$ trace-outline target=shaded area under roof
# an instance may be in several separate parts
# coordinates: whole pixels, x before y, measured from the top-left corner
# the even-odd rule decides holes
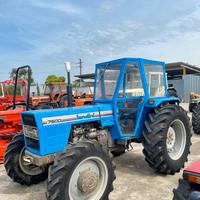
[[[186,63],[182,62],[174,62],[172,63],[167,63],[166,66],[166,70],[169,78],[176,77],[188,74],[193,74],[200,75],[200,68],[196,66]],[[75,77],[83,79],[94,79],[94,73],[88,73],[90,74],[77,75]]]
[[[196,66],[186,63],[182,62],[173,62],[175,63],[170,63],[166,64],[166,70],[168,74],[168,76],[172,76],[170,77],[176,76],[180,76],[188,74],[196,74],[200,75],[200,68]]]
[[[73,76],[75,77],[83,79],[94,79],[94,73],[90,73],[88,74],[77,75]]]

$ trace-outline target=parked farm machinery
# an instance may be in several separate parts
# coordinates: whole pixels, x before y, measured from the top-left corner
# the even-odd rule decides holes
[[[195,134],[200,134],[200,95],[196,93],[192,92],[191,92],[190,96],[189,111],[192,112],[192,122],[193,130]]]
[[[163,62],[132,58],[121,59],[102,63],[96,65],[96,69],[93,105],[84,106],[50,110],[28,111],[22,113],[23,134],[16,135],[8,146],[5,155],[5,167],[8,175],[16,182],[27,185],[34,184],[44,180],[48,175],[47,186],[47,191],[46,195],[48,200],[80,200],[84,199],[91,200],[101,200],[108,199],[108,195],[113,189],[112,183],[115,179],[114,166],[109,152],[118,155],[125,152],[133,142],[142,142],[144,148],[143,152],[146,160],[150,166],[160,173],[167,174],[173,174],[180,171],[186,161],[190,150],[191,138],[189,120],[186,112],[179,105],[179,99],[169,96],[167,89],[167,83],[165,73],[165,65]]]
[[[30,89],[30,67],[28,66],[25,66],[18,68],[16,72],[16,78],[14,83],[13,81],[14,86],[12,89],[13,94],[10,98],[9,107],[11,109],[0,111],[0,163],[4,163],[4,153],[6,149],[7,145],[12,139],[14,135],[20,132],[21,132],[22,128],[20,116],[20,113],[24,111],[29,109]],[[19,71],[22,69],[28,69],[28,84],[24,81],[19,81],[18,78]],[[17,95],[18,85],[19,84],[20,84],[23,83],[23,94],[27,96],[20,96],[20,102],[19,99]]]
[[[174,189],[174,195],[173,200],[199,200],[200,198],[200,161],[196,161],[191,165],[185,169],[184,168],[183,174],[183,178],[179,180],[179,184],[177,188],[178,189]]]
[[[7,80],[3,82],[0,82],[0,111],[2,110],[6,110],[12,107],[13,103],[13,94],[15,82],[11,80]],[[26,86],[27,84],[25,80],[18,80],[18,84],[17,82],[18,87],[17,89],[18,91],[16,95],[16,102],[20,103],[24,102],[24,95],[27,91],[26,90],[27,86]]]

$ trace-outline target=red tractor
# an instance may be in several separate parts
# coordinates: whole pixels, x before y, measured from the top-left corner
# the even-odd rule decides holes
[[[0,82],[0,111],[3,110],[5,110],[11,108],[13,103],[13,97],[14,83],[15,85],[14,81],[10,80],[7,80],[3,82]],[[18,85],[16,98],[16,102],[22,103],[23,101],[24,103],[24,95],[27,91],[26,90],[26,81],[22,80],[19,80],[17,84]]]
[[[29,109],[30,93],[30,66],[24,66],[17,69],[15,82],[4,82],[4,83],[0,85],[3,87],[7,85],[10,87],[4,87],[10,89],[11,87],[9,86],[12,86],[13,96],[10,95],[5,98],[5,92],[3,96],[2,94],[1,102],[2,108],[5,104],[7,110],[1,110],[0,113],[0,163],[4,163],[4,153],[8,143],[10,142],[14,135],[22,130],[20,115],[20,113],[24,111]],[[19,70],[27,68],[28,70],[28,84],[24,81],[19,81],[18,78]],[[1,91],[5,91],[9,92],[7,90],[3,90]],[[17,95],[20,93],[21,96]],[[22,86],[24,87],[20,87],[20,85]]]
[[[174,195],[173,200],[200,200],[200,161],[196,161],[198,162],[195,162],[190,166],[183,170],[183,179],[180,179],[179,181],[179,185],[177,189],[174,189]]]

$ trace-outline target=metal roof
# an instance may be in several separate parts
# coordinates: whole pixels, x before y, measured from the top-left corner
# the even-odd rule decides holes
[[[200,68],[194,65],[189,64],[184,62],[173,62],[175,63],[170,63],[166,64],[166,70],[168,74],[168,76],[180,76],[188,74],[193,74],[200,75]]]
[[[200,75],[200,68],[194,65],[189,64],[184,62],[174,62],[172,63],[167,63],[166,66],[166,70],[169,78],[170,77],[179,77],[183,75],[189,74],[193,74]],[[75,77],[83,79],[94,79],[94,73],[88,73],[90,74],[77,75]]]
[[[83,79],[94,79],[94,73],[90,73],[88,74],[77,75],[73,76],[75,77]]]

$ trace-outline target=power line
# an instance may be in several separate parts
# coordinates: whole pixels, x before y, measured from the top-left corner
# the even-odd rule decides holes
[[[79,70],[80,70],[79,74],[80,76],[79,80],[80,82],[80,86],[82,86],[82,77],[81,79],[82,74],[82,70],[83,66],[82,64],[84,63],[82,60],[82,58],[79,58],[79,64],[78,62],[79,66]]]

